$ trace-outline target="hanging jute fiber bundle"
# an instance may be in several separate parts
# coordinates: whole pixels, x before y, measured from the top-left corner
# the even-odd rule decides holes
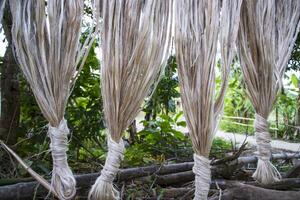
[[[68,165],[67,159],[68,141],[69,130],[67,126],[67,122],[64,118],[65,110],[69,96],[89,50],[93,42],[94,37],[92,31],[86,40],[82,45],[79,41],[81,33],[81,29],[83,13],[83,0],[74,0],[70,1],[60,0],[47,0],[47,6],[45,1],[27,0],[9,0],[13,20],[12,35],[15,55],[20,67],[34,94],[36,101],[44,116],[49,121],[48,130],[48,135],[51,141],[50,146],[53,161],[53,165],[51,185],[60,199],[72,199],[76,192],[76,183],[72,172]]]
[[[296,38],[299,30],[300,4],[300,0],[244,0],[241,9],[241,17],[237,43],[240,61],[248,96],[256,112],[254,124],[258,153],[258,158],[257,168],[252,177],[261,183],[266,184],[278,181],[281,177],[280,173],[270,161],[271,155],[271,136],[268,130],[269,124],[267,120],[269,115],[272,110],[278,92],[281,86],[281,81]]]
[[[101,172],[101,176],[98,177],[89,194],[89,199],[96,200],[112,200],[121,198],[118,191],[113,187],[113,181],[118,171],[123,158],[124,146],[122,139],[122,134],[132,122],[139,112],[142,103],[153,87],[158,79],[167,56],[170,43],[171,21],[172,17],[171,12],[172,7],[171,0],[158,1],[154,0],[137,1],[129,0],[104,0],[102,6],[101,11],[103,18],[102,48],[103,54],[103,61],[101,64],[101,88],[103,99],[106,124],[108,129],[107,134],[108,153],[105,164]]]
[[[195,200],[206,200],[209,191],[211,179],[211,175],[209,155],[213,138],[217,129],[219,119],[223,109],[225,91],[227,87],[229,70],[234,55],[234,44],[237,37],[241,1],[235,0],[223,0],[221,10],[219,1],[203,0],[192,0],[186,1],[176,0],[175,11],[175,49],[178,62],[178,67],[181,97],[185,116],[194,151],[194,164],[193,171],[195,174]],[[221,89],[216,96],[215,88],[216,54],[217,52],[218,36],[220,40],[221,54],[221,64],[222,78]]]

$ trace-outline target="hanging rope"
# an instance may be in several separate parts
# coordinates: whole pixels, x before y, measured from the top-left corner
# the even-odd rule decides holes
[[[234,56],[234,43],[237,37],[241,1],[233,0],[222,0],[222,9],[219,1],[203,0],[199,1],[195,0],[184,1],[176,0],[175,11],[175,44],[178,67],[180,90],[184,113],[195,153],[194,158],[195,163],[193,169],[195,176],[195,200],[206,200],[208,195],[211,178],[209,155],[213,138],[217,129],[219,118],[222,114],[224,97],[227,86],[230,65]],[[221,62],[222,80],[221,89],[216,97],[215,82],[216,57],[218,41],[218,37],[220,38],[221,54],[222,59]]]
[[[240,26],[238,37],[238,50],[243,74],[249,98],[256,112],[254,124],[256,138],[258,149],[258,161],[257,168],[253,176],[256,180],[264,184],[268,184],[277,181],[281,178],[280,174],[270,161],[271,155],[271,136],[268,130],[269,128],[268,117],[273,107],[278,92],[281,86],[281,81],[299,29],[300,7],[300,1],[294,0],[281,1],[271,0],[262,1],[256,0],[244,0],[242,6]]]
[[[123,158],[124,146],[122,139],[123,132],[132,122],[139,112],[141,105],[145,98],[155,86],[159,76],[163,70],[164,63],[168,53],[168,47],[170,46],[171,18],[171,0],[158,1],[156,0],[136,1],[128,0],[104,0],[97,12],[102,14],[103,22],[102,44],[103,60],[101,64],[101,88],[103,99],[103,104],[105,117],[108,130],[107,134],[108,152],[105,164],[100,177],[98,177],[89,194],[89,199],[96,200],[112,200],[121,198],[118,190],[114,188],[113,181]]]
[[[80,43],[81,30],[83,11],[83,0],[74,0],[70,1],[58,0],[48,0],[46,5],[45,1],[25,0],[9,0],[13,20],[12,33],[12,38],[15,56],[24,75],[32,90],[38,105],[49,124],[48,135],[51,141],[50,145],[53,161],[53,166],[51,184],[60,199],[72,199],[76,192],[76,182],[72,172],[68,165],[67,160],[68,140],[69,130],[64,116],[68,98],[75,83],[77,77],[83,65],[89,50],[95,38],[94,30],[92,30],[83,44]],[[95,33],[99,29],[96,26]]]

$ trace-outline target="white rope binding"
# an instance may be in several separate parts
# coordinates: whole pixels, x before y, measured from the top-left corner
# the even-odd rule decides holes
[[[207,197],[209,192],[211,180],[211,171],[210,160],[203,156],[202,156],[195,154],[194,155],[194,161],[193,172],[195,175],[195,193],[194,200],[207,200]]]
[[[124,157],[124,153],[125,149],[124,144],[122,138],[119,143],[115,142],[111,137],[109,134],[108,136],[107,142],[108,146],[108,155],[107,153],[105,164],[101,172],[101,175],[99,176],[89,192],[89,200],[116,200],[121,199],[118,190],[114,188],[113,182],[119,170],[120,164]]]
[[[272,155],[271,152],[271,137],[269,132],[268,131],[269,124],[265,118],[258,114],[255,114],[255,117],[254,126],[256,134],[255,133],[258,151],[258,159],[257,168],[252,177],[259,182],[263,184],[273,183],[274,182],[278,181],[282,178],[281,177],[280,173],[276,168],[270,161]]]
[[[76,192],[76,181],[71,170],[68,165],[66,152],[68,151],[68,140],[69,130],[67,126],[67,123],[65,119],[62,119],[58,127],[53,127],[49,125],[48,135],[51,141],[50,145],[50,149],[52,153],[53,165],[51,185],[57,193],[59,197],[65,200],[71,199],[75,196]]]

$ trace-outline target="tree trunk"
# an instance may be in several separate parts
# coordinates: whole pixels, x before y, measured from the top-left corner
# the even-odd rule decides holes
[[[135,143],[137,135],[137,131],[136,120],[134,120],[128,128],[128,131],[130,136],[129,141],[130,145],[133,145]]]
[[[4,11],[3,22],[3,28],[6,39],[8,44],[1,68],[1,110],[0,133],[0,138],[7,144],[11,145],[16,143],[17,139],[17,135],[16,133],[19,125],[20,109],[20,94],[18,76],[19,69],[14,57],[12,50],[11,29],[12,23],[12,19],[11,14],[9,10],[8,1]]]

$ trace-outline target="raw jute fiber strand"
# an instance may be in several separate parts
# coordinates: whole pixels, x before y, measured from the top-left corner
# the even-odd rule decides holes
[[[113,181],[118,171],[121,162],[123,158],[124,146],[122,139],[123,132],[132,122],[139,112],[142,103],[158,79],[158,77],[163,69],[163,65],[166,59],[170,42],[171,22],[172,16],[171,12],[172,6],[171,0],[158,1],[154,0],[137,1],[129,0],[103,0],[101,11],[103,18],[102,48],[103,54],[103,61],[101,64],[101,85],[106,123],[108,130],[107,134],[108,152],[104,168],[92,188],[89,195],[89,199],[94,200],[112,200],[121,198],[119,192],[113,187]]]
[[[175,44],[176,56],[179,64],[178,68],[181,96],[184,113],[189,131],[194,150],[194,159],[195,163],[193,169],[195,176],[195,200],[206,200],[209,190],[211,179],[210,160],[208,159],[214,135],[217,128],[219,118],[222,113],[223,104],[225,92],[227,85],[230,65],[234,56],[234,44],[237,37],[241,1],[231,0],[223,0],[222,9],[219,1],[204,0],[200,1],[192,0],[187,1],[175,0]],[[216,54],[217,53],[218,37],[220,38],[221,54],[222,60],[221,64],[222,78],[221,90],[216,95],[215,86]]]
[[[72,199],[76,192],[76,183],[72,172],[68,165],[67,161],[68,139],[69,131],[66,120],[64,118],[65,110],[71,90],[80,71],[95,36],[91,33],[83,44],[79,42],[81,31],[83,12],[83,0],[74,0],[70,1],[60,0],[48,0],[46,5],[45,1],[25,0],[9,0],[13,20],[12,33],[12,38],[15,56],[23,73],[31,88],[38,104],[44,116],[49,121],[49,126],[48,135],[51,141],[50,148],[52,153],[53,165],[51,185],[60,199]]]
[[[263,184],[268,184],[277,181],[281,178],[280,174],[270,161],[271,155],[271,137],[268,130],[269,126],[267,120],[270,113],[276,100],[277,93],[281,86],[281,80],[288,62],[299,29],[300,7],[300,1],[296,0],[288,0],[284,1],[276,0],[244,0],[241,9],[241,17],[237,43],[242,70],[249,98],[256,112],[255,117],[254,125],[258,151],[258,158],[257,168],[252,177]]]

